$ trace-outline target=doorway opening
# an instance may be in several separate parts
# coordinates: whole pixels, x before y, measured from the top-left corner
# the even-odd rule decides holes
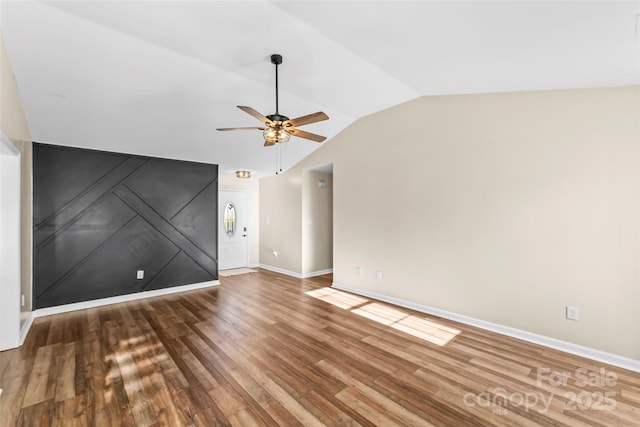
[[[313,167],[303,171],[302,206],[302,220],[303,232],[302,238],[303,246],[302,273],[303,277],[311,277],[332,272],[333,268],[333,163]]]

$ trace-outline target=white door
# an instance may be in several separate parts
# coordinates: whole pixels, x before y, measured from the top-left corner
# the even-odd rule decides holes
[[[248,234],[247,225],[248,211],[247,192],[240,190],[219,190],[218,205],[218,223],[219,257],[218,270],[224,270],[238,268],[247,267],[248,263]]]

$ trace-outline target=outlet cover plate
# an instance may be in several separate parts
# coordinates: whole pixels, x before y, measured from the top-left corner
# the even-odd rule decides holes
[[[579,321],[579,310],[577,307],[571,306],[566,306],[566,318],[569,320]]]

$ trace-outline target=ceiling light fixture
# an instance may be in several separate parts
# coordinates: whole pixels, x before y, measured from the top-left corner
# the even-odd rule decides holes
[[[280,122],[274,122],[273,126],[264,129],[263,134],[265,141],[268,145],[272,145],[276,143],[281,143],[289,141],[290,135],[285,128]]]
[[[238,108],[262,122],[264,126],[256,127],[217,128],[218,131],[257,130],[263,131],[263,135],[265,142],[264,146],[273,146],[277,144],[289,141],[291,135],[317,142],[323,142],[326,137],[297,129],[297,127],[325,120],[329,118],[324,112],[318,112],[291,119],[279,113],[278,80],[278,66],[283,62],[282,55],[274,53],[271,57],[271,63],[275,65],[275,114],[265,116],[249,106],[238,106]]]
[[[242,170],[240,171],[236,171],[236,177],[239,178],[250,178],[251,176],[251,175],[250,171]]]

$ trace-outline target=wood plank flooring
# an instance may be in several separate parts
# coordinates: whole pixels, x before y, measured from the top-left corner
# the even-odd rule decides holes
[[[593,426],[640,425],[640,374],[602,364],[460,324],[330,289],[331,275],[301,280],[261,270],[254,273],[221,278],[222,286],[36,319],[22,348],[0,353],[0,426],[212,426],[216,425],[275,426],[358,425],[365,426],[588,425]]]

